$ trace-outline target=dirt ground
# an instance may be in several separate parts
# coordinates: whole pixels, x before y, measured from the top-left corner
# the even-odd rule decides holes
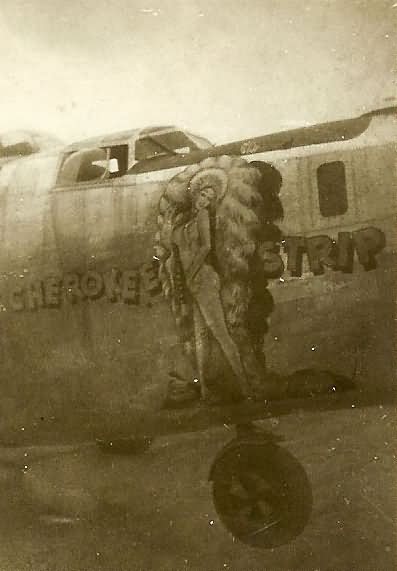
[[[35,458],[34,451],[22,451],[15,467],[6,463],[8,456],[4,451],[0,480],[2,484],[0,531],[0,571],[180,571],[185,570],[214,571],[393,571],[397,565],[395,545],[396,494],[395,411],[391,405],[380,406],[321,413],[304,413],[262,423],[286,439],[282,444],[303,464],[311,481],[314,501],[311,518],[303,533],[290,544],[271,550],[251,548],[234,539],[220,522],[212,503],[208,473],[215,455],[234,434],[230,428],[225,428],[158,439],[146,453],[137,457],[105,454],[96,447],[85,446],[55,454],[45,459]],[[65,519],[53,519],[54,514],[62,515]]]

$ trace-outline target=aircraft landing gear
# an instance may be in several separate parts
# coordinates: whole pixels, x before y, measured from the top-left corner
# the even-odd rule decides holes
[[[213,499],[216,510],[223,524],[237,539],[249,545],[262,548],[273,548],[288,543],[302,532],[310,517],[312,505],[312,493],[310,483],[303,467],[288,451],[278,445],[272,435],[249,430],[245,427],[241,430],[237,430],[238,436],[223,448],[215,460],[211,468],[210,479],[213,484]]]

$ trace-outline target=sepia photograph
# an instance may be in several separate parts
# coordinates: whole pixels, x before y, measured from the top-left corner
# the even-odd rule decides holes
[[[397,231],[397,1],[388,0],[0,0],[1,73],[0,78],[0,486],[0,571],[394,571],[397,567],[396,373]]]

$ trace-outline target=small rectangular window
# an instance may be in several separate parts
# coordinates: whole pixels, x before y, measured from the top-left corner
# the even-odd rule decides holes
[[[345,170],[345,164],[341,161],[335,161],[321,164],[317,170],[317,180],[319,196],[319,204],[321,215],[327,217],[342,215],[346,213],[348,208],[346,181]]]

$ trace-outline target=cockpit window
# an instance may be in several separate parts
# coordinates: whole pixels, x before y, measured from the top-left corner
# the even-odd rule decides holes
[[[128,165],[128,145],[119,145],[112,147],[86,149],[72,152],[65,156],[58,175],[57,182],[58,185],[70,185],[87,182],[104,180],[121,176],[126,173]]]
[[[184,132],[178,131],[171,131],[173,132],[147,134],[137,140],[135,146],[135,160],[138,161],[146,160],[158,157],[187,154],[193,151],[210,146],[210,143],[202,147],[198,145],[196,141],[189,137]]]

